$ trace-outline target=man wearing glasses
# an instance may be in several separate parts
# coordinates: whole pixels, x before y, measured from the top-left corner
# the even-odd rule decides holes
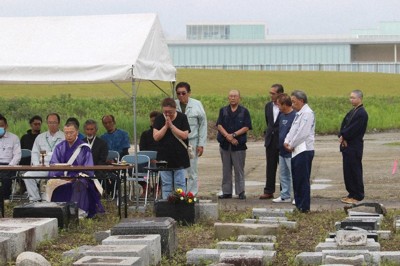
[[[175,100],[177,105],[177,111],[184,113],[187,117],[190,126],[189,143],[193,148],[195,152],[194,158],[190,160],[190,166],[187,170],[188,175],[187,186],[187,192],[192,192],[195,196],[198,192],[198,157],[202,156],[207,139],[207,120],[205,112],[202,103],[198,100],[191,98],[191,89],[189,84],[185,82],[181,82],[176,85],[176,93],[179,100]]]
[[[55,113],[51,113],[47,115],[46,121],[48,126],[48,131],[45,132],[38,135],[36,138],[32,148],[31,161],[32,165],[38,165],[42,164],[41,159],[42,154],[44,154],[44,165],[49,165],[50,160],[52,156],[55,146],[65,139],[63,132],[59,130],[60,120],[59,114]],[[33,202],[42,201],[39,190],[38,183],[40,179],[24,179],[30,201]],[[33,172],[26,172],[23,176],[35,176],[39,177],[48,175],[48,172],[42,172],[37,171]]]

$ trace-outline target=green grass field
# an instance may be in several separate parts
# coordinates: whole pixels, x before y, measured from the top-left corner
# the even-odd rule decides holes
[[[361,89],[364,93],[365,106],[369,114],[369,130],[383,130],[400,128],[400,91],[398,87],[400,83],[400,75],[372,73],[316,72],[278,72],[254,71],[199,70],[178,69],[177,81],[188,81],[192,87],[192,96],[202,101],[211,125],[216,121],[219,108],[227,104],[227,95],[229,90],[234,88],[240,90],[242,95],[242,104],[250,110],[253,122],[252,136],[260,138],[265,127],[263,106],[269,99],[268,93],[271,83],[282,83],[285,87],[287,93],[295,89],[300,89],[305,91],[309,97],[309,104],[316,113],[318,133],[336,133],[345,114],[351,107],[348,101],[348,95],[352,89]],[[10,121],[10,130],[20,136],[28,129],[27,121],[34,113],[45,117],[48,112],[57,112],[61,114],[63,121],[70,116],[75,116],[83,122],[89,118],[99,121],[104,114],[115,114],[117,121],[118,127],[127,130],[132,138],[133,134],[132,98],[127,96],[118,88],[111,83],[92,84],[0,84],[0,91],[2,106],[0,110]],[[160,101],[173,90],[168,82],[155,82],[164,92],[149,82],[136,83],[137,87],[137,109],[138,113],[137,126],[139,134],[148,127],[148,113],[153,110],[160,110]],[[132,95],[132,86],[129,82],[120,84],[127,94]],[[105,132],[101,125],[99,134]]]

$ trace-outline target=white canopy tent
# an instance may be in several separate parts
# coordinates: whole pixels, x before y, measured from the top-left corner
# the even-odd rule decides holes
[[[175,79],[176,70],[172,64],[167,45],[157,15],[153,14],[125,14],[121,15],[79,16],[45,17],[0,17],[0,83],[64,83],[103,82],[110,81],[114,83],[124,81],[132,81],[132,87],[134,136],[135,151],[137,151],[136,112],[136,100],[137,90],[135,86],[135,80],[165,81],[173,83]]]
[[[0,17],[0,82],[36,82],[40,83],[69,82],[82,82],[125,81],[132,79],[170,81],[175,81],[176,70],[173,66],[159,20],[155,14],[128,14],[124,15],[78,16],[50,17]]]

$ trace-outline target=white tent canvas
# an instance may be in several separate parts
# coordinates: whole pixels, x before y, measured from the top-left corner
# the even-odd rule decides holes
[[[134,79],[147,80],[174,81],[176,70],[173,66],[157,14],[126,14],[124,15],[81,16],[47,17],[0,17],[0,82],[36,82],[40,83],[67,82],[84,82],[125,81]]]

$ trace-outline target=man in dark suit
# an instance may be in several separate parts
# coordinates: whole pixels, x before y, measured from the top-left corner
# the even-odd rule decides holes
[[[265,134],[266,161],[266,184],[264,188],[264,193],[258,198],[263,199],[270,199],[275,198],[273,194],[275,191],[276,175],[279,158],[279,123],[278,119],[279,113],[279,109],[276,102],[278,95],[284,92],[284,87],[280,84],[273,84],[270,89],[270,95],[271,101],[265,105],[265,116],[267,128]]]
[[[91,147],[94,165],[105,165],[106,163],[107,158],[108,154],[108,146],[106,142],[102,139],[96,136],[97,131],[98,129],[97,122],[93,120],[90,119],[85,122],[84,127],[84,131],[86,136],[84,137],[83,141],[89,144]],[[97,172],[94,174],[98,177],[101,177],[105,174],[102,172]]]
[[[355,204],[364,199],[363,168],[362,169],[363,143],[363,138],[367,128],[368,120],[368,115],[363,105],[363,93],[359,90],[353,90],[350,95],[350,101],[353,107],[353,109],[349,111],[343,120],[339,134],[340,150],[342,152],[343,162],[343,172],[345,185],[348,195],[342,198],[341,201],[348,204]]]

